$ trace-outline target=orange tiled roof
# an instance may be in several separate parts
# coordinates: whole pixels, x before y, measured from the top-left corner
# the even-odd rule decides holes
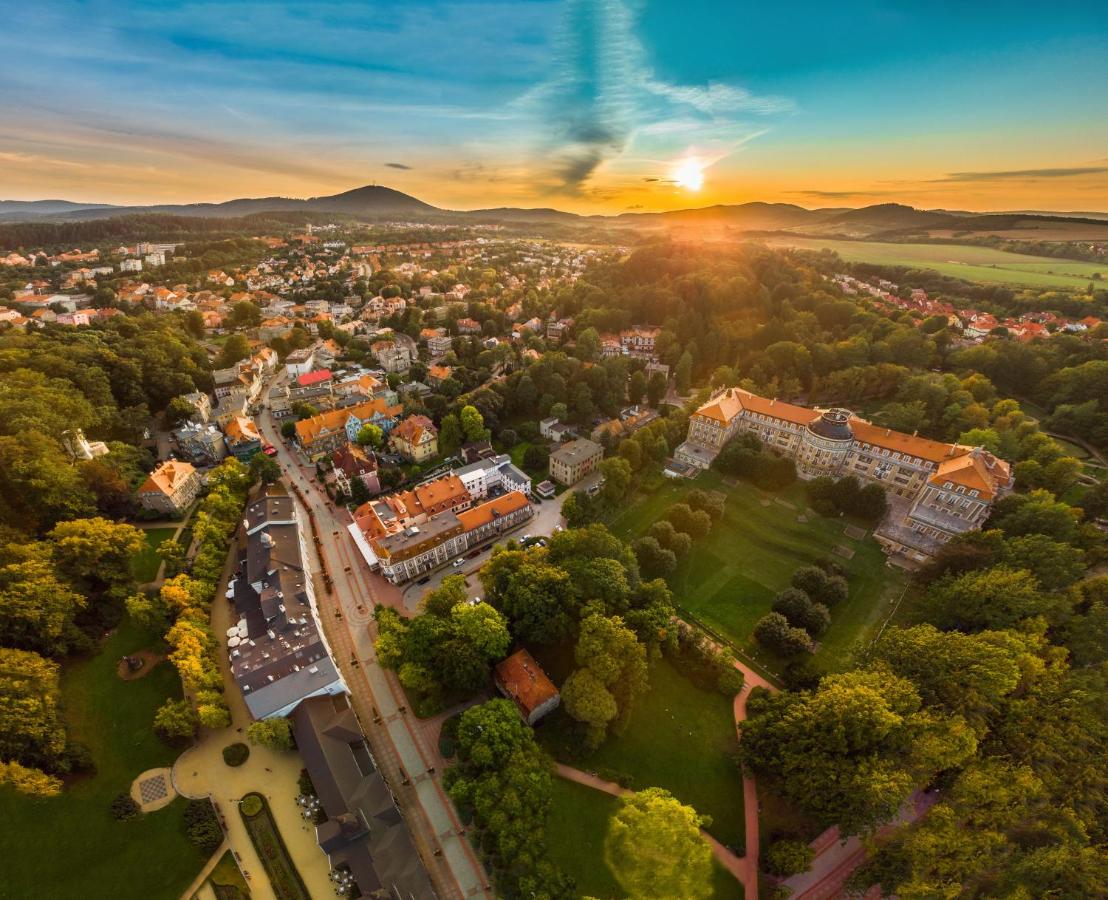
[[[176,493],[187,480],[194,475],[196,470],[190,463],[174,460],[169,460],[161,464],[152,472],[138,490],[139,493],[159,493],[170,495]]]
[[[858,441],[936,463],[968,454],[972,448],[907,434],[878,426],[857,418],[851,418],[850,423],[851,430]]]
[[[442,508],[449,508],[469,498],[469,494],[460,478],[453,474],[446,476],[416,487],[412,491],[422,508],[430,514],[432,514]]]
[[[558,695],[558,690],[543,670],[526,649],[521,649],[498,664],[495,668],[495,676],[496,680],[522,711],[525,717],[529,717],[533,711],[546,702]]]
[[[975,450],[941,463],[929,481],[935,486],[948,482],[979,492],[984,499],[991,499],[995,497],[1000,488],[1007,484],[1011,476],[1010,464],[985,451]]]
[[[466,531],[475,529],[492,521],[495,517],[512,513],[525,507],[528,503],[527,497],[521,491],[512,491],[500,497],[488,501],[470,509],[458,513],[458,517]]]

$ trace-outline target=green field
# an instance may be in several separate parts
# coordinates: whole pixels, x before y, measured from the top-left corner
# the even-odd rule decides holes
[[[550,859],[576,880],[578,896],[609,900],[621,897],[622,892],[602,856],[608,822],[620,803],[616,797],[555,777],[551,812],[547,829],[547,840]],[[738,900],[743,897],[742,886],[718,864],[713,867],[713,896],[719,900]]]
[[[765,240],[766,244],[810,250],[833,250],[846,262],[863,262],[880,265],[933,269],[943,275],[973,282],[995,283],[1044,288],[1051,287],[1086,287],[1097,273],[1108,277],[1108,264],[1049,258],[1008,252],[972,245],[917,243],[898,243],[776,236]]]
[[[787,586],[795,569],[829,556],[845,567],[851,592],[847,600],[832,610],[832,625],[822,637],[813,662],[825,672],[847,667],[852,646],[876,624],[903,587],[903,575],[886,566],[884,553],[871,537],[857,542],[843,535],[844,521],[805,513],[803,484],[795,484],[775,497],[757,490],[746,481],[727,486],[717,473],[708,471],[691,481],[668,482],[652,494],[635,501],[611,522],[612,531],[629,541],[639,536],[692,489],[721,490],[727,495],[725,515],[706,539],[694,543],[694,549],[669,579],[677,604],[741,647],[743,651],[778,673],[783,662],[760,647],[750,635],[756,622],[770,610],[775,594]],[[849,561],[831,552],[839,544],[856,551]],[[797,522],[801,513],[807,514],[807,523]]]
[[[179,798],[167,807],[126,822],[115,821],[108,807],[118,793],[128,791],[134,778],[148,768],[171,765],[179,751],[167,747],[152,732],[154,713],[167,697],[180,695],[180,682],[171,664],[159,663],[148,676],[127,683],[117,676],[116,667],[121,655],[153,645],[156,639],[126,621],[107,639],[96,657],[67,666],[62,679],[63,700],[71,737],[89,746],[97,767],[96,775],[82,777],[55,798],[30,798],[5,790],[0,791],[0,843],[4,853],[2,897],[80,897],[92,900],[121,900],[179,896],[203,866],[203,859],[185,837],[183,818],[185,801]]]
[[[535,735],[557,759],[635,790],[660,786],[714,821],[708,831],[722,842],[742,852],[744,837],[743,791],[741,773],[733,758],[737,745],[732,699],[699,689],[675,670],[667,660],[659,659],[650,666],[650,689],[636,703],[628,729],[621,735],[609,738],[595,753],[582,757],[580,743],[570,718],[560,709],[541,724]]]
[[[172,537],[177,530],[173,526],[164,528],[151,528],[144,531],[146,542],[146,546],[135,555],[132,560],[132,570],[134,574],[136,583],[140,585],[151,582],[156,578],[161,561],[156,551],[161,544]]]

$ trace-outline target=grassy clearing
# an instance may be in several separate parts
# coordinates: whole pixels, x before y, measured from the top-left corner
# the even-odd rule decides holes
[[[677,604],[741,647],[743,651],[778,673],[784,662],[757,645],[751,635],[755,623],[770,610],[775,594],[787,586],[795,570],[822,557],[831,557],[846,568],[851,596],[832,611],[832,623],[814,657],[815,664],[827,672],[847,668],[851,649],[881,618],[903,587],[903,575],[885,565],[885,556],[872,537],[857,542],[843,535],[844,521],[806,513],[803,486],[796,484],[775,496],[762,493],[746,482],[726,485],[716,472],[705,472],[692,482],[668,482],[652,494],[635,501],[611,522],[612,531],[629,540],[639,536],[692,489],[719,490],[727,495],[725,515],[705,540],[696,542],[692,552],[669,578]],[[839,544],[856,551],[849,561],[831,552]],[[807,515],[808,522],[797,522],[801,514]]]
[[[185,803],[180,797],[166,808],[120,823],[110,815],[109,806],[116,794],[128,791],[134,778],[146,769],[170,765],[178,753],[156,738],[151,727],[156,710],[167,697],[180,695],[180,681],[169,663],[160,663],[146,677],[126,682],[117,677],[116,668],[120,656],[157,643],[157,638],[126,621],[108,638],[96,656],[67,666],[62,679],[63,701],[71,738],[89,746],[97,767],[96,775],[79,779],[56,798],[30,798],[0,789],[0,844],[4,849],[4,881],[0,897],[75,897],[116,900],[179,896],[203,865],[203,858],[186,839],[183,818]]]
[[[209,876],[208,882],[219,900],[246,900],[250,895],[250,890],[233,857],[232,851],[228,850],[223,855]]]
[[[702,814],[712,816],[711,834],[740,852],[744,844],[744,825],[742,776],[732,756],[738,747],[731,699],[699,689],[677,672],[667,660],[655,660],[650,669],[650,689],[637,703],[627,730],[620,736],[610,738],[598,751],[582,758],[581,743],[571,719],[560,709],[537,728],[537,738],[559,760],[635,790],[661,786]]]
[[[576,880],[578,896],[609,900],[620,898],[623,893],[603,858],[603,848],[608,823],[618,806],[618,798],[556,777],[554,784],[551,813],[547,829],[547,843],[551,859]],[[724,900],[743,897],[742,887],[720,865],[714,865],[712,883],[714,890],[713,897]]]
[[[947,276],[974,282],[1009,284],[1033,287],[1087,287],[1094,274],[1108,275],[1108,264],[1046,258],[971,245],[915,243],[897,243],[790,237],[774,237],[765,242],[771,245],[811,250],[833,250],[846,262],[864,262],[881,265],[931,269]]]
[[[132,569],[137,584],[145,584],[156,579],[161,560],[157,553],[157,548],[164,542],[172,537],[177,529],[169,527],[167,528],[154,528],[145,530],[146,546],[137,553],[132,559]]]

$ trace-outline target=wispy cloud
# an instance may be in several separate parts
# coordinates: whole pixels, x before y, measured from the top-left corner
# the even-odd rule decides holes
[[[409,165],[397,162],[386,162],[384,165],[387,167],[394,169],[407,171],[412,169],[413,167]]]
[[[878,190],[793,190],[784,192],[785,194],[810,197],[822,199],[846,199],[856,197],[871,197],[894,196],[898,193],[894,191]]]
[[[555,42],[555,57],[550,77],[520,97],[515,106],[546,125],[539,158],[545,159],[550,190],[575,195],[607,164],[666,164],[678,153],[694,153],[708,166],[731,154],[765,127],[754,128],[744,117],[781,114],[794,108],[787,98],[757,96],[741,86],[716,82],[701,85],[671,83],[658,76],[636,31],[634,14],[625,0],[570,0]]]
[[[1084,175],[1103,174],[1108,173],[1108,166],[1082,166],[1078,167],[1060,167],[1048,168],[950,173],[942,178],[932,179],[932,183],[1002,181],[1009,180],[1066,178]]]

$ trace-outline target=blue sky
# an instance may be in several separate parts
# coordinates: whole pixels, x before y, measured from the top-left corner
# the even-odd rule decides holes
[[[1108,3],[768,3],[620,0],[322,3],[252,2],[42,2],[7,8],[0,45],[0,198],[51,197],[122,202],[174,202],[268,195],[316,196],[376,181],[444,206],[549,205],[584,211],[617,212],[764,199],[819,206],[899,200],[929,207],[1108,209]],[[703,188],[685,176],[691,169],[702,173]]]

